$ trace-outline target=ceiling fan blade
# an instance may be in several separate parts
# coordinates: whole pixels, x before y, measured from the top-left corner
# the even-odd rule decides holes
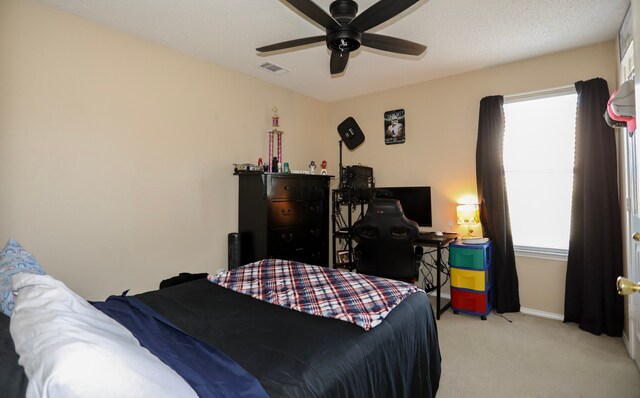
[[[261,52],[268,52],[273,51],[295,47],[318,42],[325,41],[326,36],[322,35],[320,36],[316,36],[298,39],[281,42],[270,45],[257,48],[256,51]]]
[[[361,41],[361,45],[385,51],[402,54],[412,55],[416,56],[421,54],[428,48],[424,45],[406,40],[388,36],[369,33],[363,33]]]
[[[343,72],[346,67],[349,57],[349,52],[345,52],[333,51],[331,55],[330,68],[331,75],[336,74]]]
[[[368,30],[394,17],[419,1],[420,0],[380,0],[364,11],[354,19],[348,24],[361,32]]]
[[[285,0],[290,4],[304,14],[322,26],[326,29],[335,28],[339,28],[340,24],[330,15],[311,0]]]

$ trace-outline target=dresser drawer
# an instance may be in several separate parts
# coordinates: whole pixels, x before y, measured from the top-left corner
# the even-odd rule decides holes
[[[303,252],[300,258],[295,261],[303,262],[309,264],[323,266],[328,266],[328,248],[324,246],[308,246]]]
[[[290,260],[315,265],[328,266],[328,249],[324,246],[319,246],[297,245],[295,246],[273,247],[269,254],[270,259],[271,258]]]
[[[454,287],[478,291],[484,291],[488,289],[490,284],[489,275],[489,271],[479,271],[456,268],[457,267],[450,267],[451,277],[451,286]]]
[[[328,232],[326,229],[316,224],[313,224],[296,225],[287,227],[275,228],[269,230],[269,244],[279,246],[294,246],[317,245],[320,241],[323,245],[327,245],[324,238]]]
[[[269,257],[302,262],[319,265],[328,265],[328,250],[326,241],[323,237],[327,232],[311,224],[308,225],[288,227],[271,230],[269,234]]]
[[[323,179],[309,179],[303,181],[302,199],[309,200],[320,200],[328,197],[328,188],[327,181]]]
[[[289,225],[312,223],[318,223],[322,222],[321,216],[323,213],[323,205],[321,201],[275,201],[270,204],[269,215],[269,221],[275,227],[279,227]]]
[[[288,199],[293,200],[301,198],[303,190],[302,188],[303,184],[298,180],[294,178],[280,177],[271,177],[270,193],[269,197],[273,200],[286,200]]]

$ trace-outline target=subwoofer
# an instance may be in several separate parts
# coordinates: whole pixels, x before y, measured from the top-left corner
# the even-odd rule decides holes
[[[239,233],[228,233],[228,268],[229,270],[237,268],[241,266],[241,242]]]

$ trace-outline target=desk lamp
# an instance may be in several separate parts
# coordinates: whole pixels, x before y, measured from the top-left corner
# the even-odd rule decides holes
[[[468,234],[462,237],[464,239],[473,237],[472,232],[471,225],[480,223],[479,216],[479,206],[476,204],[463,204],[457,206],[457,223],[460,225],[468,225]]]

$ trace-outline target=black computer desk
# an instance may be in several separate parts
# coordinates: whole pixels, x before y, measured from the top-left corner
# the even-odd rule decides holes
[[[436,248],[436,268],[437,272],[436,290],[436,317],[439,321],[441,314],[445,312],[451,305],[451,301],[448,302],[441,308],[441,283],[442,261],[442,249],[457,239],[458,235],[455,233],[443,233],[443,236],[438,236],[433,232],[428,232],[426,233],[421,233],[418,239],[413,243],[416,245]]]

